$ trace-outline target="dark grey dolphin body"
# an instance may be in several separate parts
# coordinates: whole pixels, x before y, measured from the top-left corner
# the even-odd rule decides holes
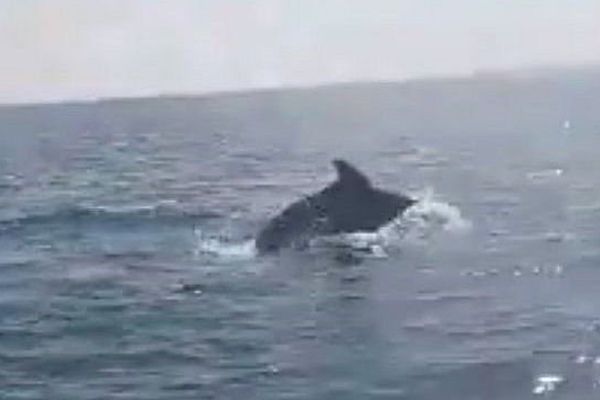
[[[367,177],[347,162],[342,160],[334,160],[333,163],[337,171],[338,179],[318,193],[306,197],[292,204],[267,224],[258,235],[256,239],[256,247],[260,253],[274,252],[283,248],[301,245],[311,238],[320,235],[326,235],[364,231],[374,231],[402,213],[416,201],[406,196],[384,191],[373,187]]]

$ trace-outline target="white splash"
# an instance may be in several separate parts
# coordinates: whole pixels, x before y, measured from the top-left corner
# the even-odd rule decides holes
[[[352,233],[343,233],[336,235],[317,237],[310,244],[317,245],[329,245],[346,246],[358,249],[364,248],[365,249],[377,244],[381,244],[382,239],[380,234],[377,232],[356,232]]]
[[[413,194],[413,197],[417,199],[417,203],[404,212],[402,216],[396,219],[389,224],[381,228],[379,232],[387,239],[387,242],[396,242],[399,238],[416,239],[420,240],[430,238],[434,235],[441,232],[449,232],[455,234],[464,234],[469,232],[472,228],[472,222],[463,217],[459,208],[455,206],[435,198],[435,194],[432,189],[427,189],[422,192]]]
[[[380,231],[375,232],[363,232],[345,233],[334,235],[317,237],[310,241],[310,247],[314,249],[325,248],[329,248],[346,249],[355,252],[359,252],[361,257],[372,258],[387,258],[387,254],[384,249],[386,245],[386,238]]]
[[[420,196],[417,195],[418,202],[406,212],[407,219],[421,220],[431,224],[435,224],[450,232],[463,233],[469,231],[472,227],[472,223],[463,217],[459,208],[448,203],[436,200],[435,195],[432,189],[428,189]]]
[[[542,375],[537,377],[533,391],[532,390],[533,394],[540,395],[549,393],[555,391],[558,385],[562,384],[565,380],[562,376],[556,375]]]

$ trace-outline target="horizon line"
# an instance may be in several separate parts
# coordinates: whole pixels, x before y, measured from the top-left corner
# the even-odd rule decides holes
[[[382,84],[406,84],[418,82],[435,81],[467,80],[477,78],[504,78],[535,77],[535,73],[542,75],[570,71],[576,71],[596,69],[600,69],[600,63],[585,63],[581,64],[543,65],[511,68],[481,69],[463,73],[449,73],[431,74],[401,79],[365,79],[329,81],[301,84],[294,84],[275,86],[261,85],[227,89],[229,88],[201,91],[183,91],[140,93],[129,95],[124,94],[74,97],[42,100],[29,100],[9,102],[0,102],[0,108],[37,107],[55,105],[79,105],[94,104],[106,102],[129,101],[157,99],[181,99],[221,97],[251,94],[310,90],[357,85]]]

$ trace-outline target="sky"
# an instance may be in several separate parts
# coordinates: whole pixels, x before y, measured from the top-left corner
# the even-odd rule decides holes
[[[108,0],[0,0],[0,103],[55,101],[106,97],[193,93],[313,85],[333,82],[399,80],[431,76],[471,74],[475,71],[550,66],[600,64],[600,0]]]

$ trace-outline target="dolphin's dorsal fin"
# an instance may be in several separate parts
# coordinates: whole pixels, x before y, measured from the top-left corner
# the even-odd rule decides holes
[[[333,160],[333,164],[337,171],[339,184],[345,187],[366,188],[371,186],[369,179],[362,173],[353,166],[344,160],[338,159]]]

